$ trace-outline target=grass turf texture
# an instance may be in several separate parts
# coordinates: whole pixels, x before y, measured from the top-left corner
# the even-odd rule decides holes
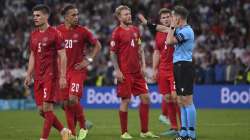
[[[197,130],[198,140],[250,140],[250,110],[198,110],[198,125]],[[36,111],[0,111],[0,140],[39,140],[42,127],[43,121]],[[100,110],[92,109],[85,112],[88,119],[94,123],[94,127],[90,130],[86,140],[116,140],[120,139],[120,130],[118,114],[117,110]],[[129,123],[128,128],[129,132],[134,138],[134,140],[140,140],[143,139],[139,137],[139,131],[140,129],[138,111],[136,110],[129,110]],[[161,110],[150,110],[150,128],[154,133],[158,134],[169,128],[159,123],[158,118]],[[60,140],[59,133],[53,128],[50,134],[49,140]],[[62,110],[58,109],[57,108],[56,113],[60,120],[65,124],[64,114]],[[174,137],[162,137],[157,140],[170,140]]]

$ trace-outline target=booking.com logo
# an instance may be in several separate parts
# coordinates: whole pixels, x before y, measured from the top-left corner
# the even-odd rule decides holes
[[[108,91],[104,91],[98,92],[93,88],[88,88],[86,92],[87,104],[102,104],[106,105],[111,104],[119,104],[120,102],[120,98],[118,98],[116,92],[115,88],[110,88],[112,89]],[[151,105],[152,104],[160,104],[162,100],[162,96],[155,91],[154,91],[149,94],[150,98]],[[132,108],[135,108],[139,106],[140,102],[140,100],[138,96],[137,97],[133,97],[131,98],[131,102],[130,104]]]
[[[233,91],[226,87],[222,87],[224,88],[221,88],[221,102],[222,104],[226,104],[230,103],[235,104],[239,103],[246,104],[250,104],[250,87],[248,91],[234,91],[233,89]]]

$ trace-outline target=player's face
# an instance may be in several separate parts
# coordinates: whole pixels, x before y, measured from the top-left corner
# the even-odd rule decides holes
[[[78,9],[70,9],[67,13],[67,15],[65,17],[65,21],[69,23],[71,23],[69,24],[73,26],[78,24],[79,22],[79,14]]]
[[[124,9],[123,11],[122,9],[119,17],[119,21],[126,25],[128,25],[132,24],[132,20],[131,11],[129,10]]]
[[[162,13],[160,17],[160,23],[166,26],[170,26],[171,18],[171,17],[170,13]]]
[[[177,28],[180,24],[181,19],[179,15],[173,14],[172,19],[173,20],[170,22],[174,22],[175,26],[177,26]]]
[[[48,17],[48,15],[43,13],[42,11],[34,11],[33,14],[33,21],[36,27],[39,27],[47,23]]]

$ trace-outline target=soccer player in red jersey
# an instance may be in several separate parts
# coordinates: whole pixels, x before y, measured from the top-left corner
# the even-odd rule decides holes
[[[171,126],[170,130],[163,133],[161,134],[164,135],[176,135],[177,133],[178,128],[177,121],[177,113],[179,117],[179,108],[176,99],[176,95],[174,78],[173,69],[173,59],[174,47],[170,46],[166,44],[167,34],[167,33],[160,32],[156,32],[155,37],[155,49],[153,55],[153,72],[154,70],[153,78],[157,80],[159,92],[163,95],[163,100],[162,104],[166,104],[166,108],[161,108],[164,109],[163,112],[167,112],[170,122]],[[164,8],[163,8],[159,11],[159,15],[160,19],[159,18],[160,24],[161,24],[168,27],[170,26],[171,18],[171,10]]]
[[[59,85],[61,89],[66,87],[66,55],[64,47],[63,39],[59,32],[48,24],[48,19],[50,11],[46,5],[37,5],[32,9],[33,15],[33,19],[36,29],[31,33],[30,38],[30,42],[29,46],[30,50],[29,62],[28,66],[27,75],[25,79],[24,84],[27,88],[30,84],[33,76],[33,70],[34,72],[34,83],[35,101],[37,105],[41,115],[44,119],[43,131],[40,140],[47,140],[50,132],[51,127],[54,126],[61,134],[63,140],[68,140],[69,130],[64,128],[53,112],[53,106],[55,95],[58,90]],[[61,71],[59,74],[58,69],[57,61],[58,55],[60,60],[60,67]]]
[[[101,44],[87,28],[82,26],[78,24],[79,20],[79,14],[78,9],[72,5],[68,5],[63,9],[62,14],[64,17],[64,24],[59,25],[57,28],[61,33],[64,39],[65,46],[66,50],[67,60],[67,77],[68,87],[67,91],[63,92],[63,99],[66,103],[64,107],[68,126],[72,134],[72,138],[76,138],[75,126],[76,128],[74,118],[79,122],[80,129],[78,139],[79,140],[85,139],[88,132],[85,125],[85,117],[83,112],[83,108],[80,104],[80,100],[82,96],[84,79],[86,79],[86,66],[92,62],[94,58],[101,49]],[[89,42],[94,47],[90,55],[87,57],[85,53],[86,45]]]
[[[140,118],[141,130],[140,137],[146,138],[147,137],[154,138],[158,137],[149,131],[148,127],[149,115],[149,105],[150,101],[148,93],[148,90],[146,82],[144,78],[143,72],[145,69],[145,61],[143,49],[140,44],[141,44],[139,29],[132,25],[131,11],[129,7],[121,5],[115,9],[115,14],[119,22],[119,26],[118,26],[113,30],[111,39],[110,44],[110,56],[114,66],[117,80],[117,94],[121,99],[119,113],[121,129],[121,134],[122,132],[121,139],[132,139],[132,136],[128,132],[127,126],[128,120],[128,105],[130,101],[131,95],[139,96],[141,101],[139,108],[139,114]]]

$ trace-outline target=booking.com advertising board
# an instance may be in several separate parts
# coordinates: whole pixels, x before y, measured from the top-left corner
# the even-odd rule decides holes
[[[250,85],[224,86],[205,85],[203,86],[195,86],[194,91],[194,102],[197,108],[233,108],[246,109],[250,109]],[[108,108],[118,108],[120,100],[116,95],[116,91],[115,87],[85,87],[84,92],[84,96],[81,100],[81,104],[86,108],[94,108],[99,109],[103,108],[107,109]],[[157,86],[149,86],[150,95],[151,101],[151,108],[160,108],[160,103],[161,105],[162,98],[160,94],[158,94]],[[130,108],[137,108],[140,103],[139,97],[132,97],[131,99]]]

